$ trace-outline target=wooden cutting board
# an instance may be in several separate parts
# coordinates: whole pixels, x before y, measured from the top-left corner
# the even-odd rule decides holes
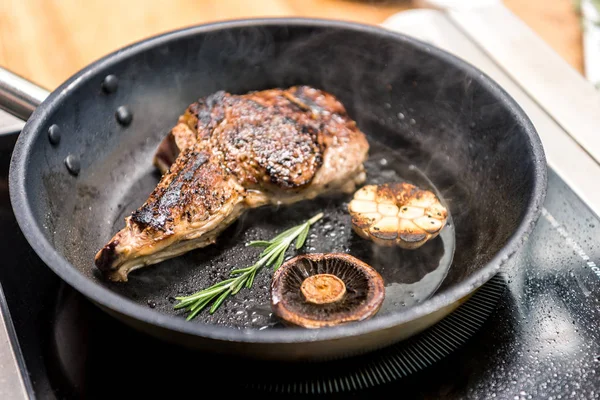
[[[0,64],[49,89],[53,89],[75,72],[96,59],[125,45],[155,34],[191,25],[226,19],[269,16],[294,16],[330,18],[378,24],[393,14],[411,8],[411,2],[406,0],[173,0],[168,2],[159,0],[99,1],[57,0],[0,0]],[[571,0],[505,0],[505,4],[528,24],[576,69],[582,72],[582,57],[580,24]]]

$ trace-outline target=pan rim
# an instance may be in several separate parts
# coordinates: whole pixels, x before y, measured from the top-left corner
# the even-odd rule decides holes
[[[11,160],[9,179],[10,199],[17,222],[29,244],[45,264],[65,282],[94,302],[129,318],[182,334],[220,341],[247,343],[285,344],[317,342],[353,338],[392,328],[422,317],[458,302],[481,286],[499,272],[501,266],[517,252],[524,244],[540,216],[547,189],[547,165],[542,143],[532,123],[516,101],[498,84],[480,70],[456,56],[421,40],[378,26],[346,21],[316,18],[287,18],[255,18],[230,20],[192,26],[168,32],[139,41],[115,51],[86,66],[58,87],[34,112],[25,125],[16,143]],[[505,244],[484,266],[464,280],[434,295],[422,303],[401,311],[353,324],[310,330],[299,328],[290,328],[283,330],[271,330],[241,329],[206,323],[190,322],[179,316],[168,315],[141,305],[89,279],[59,253],[44,236],[40,221],[36,221],[30,202],[31,195],[26,187],[26,178],[30,155],[29,149],[36,143],[46,120],[60,101],[82,82],[94,76],[97,69],[103,69],[157,45],[183,38],[216,31],[251,26],[286,26],[332,28],[355,31],[390,38],[420,49],[464,71],[478,81],[504,103],[517,122],[523,126],[529,140],[530,151],[534,167],[533,189],[519,224]]]

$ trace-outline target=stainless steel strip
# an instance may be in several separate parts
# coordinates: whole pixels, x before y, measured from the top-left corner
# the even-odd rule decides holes
[[[458,28],[455,22],[444,12],[432,10],[412,10],[396,14],[384,22],[383,26],[409,35],[435,45],[465,60],[481,70],[501,85],[520,105],[531,119],[542,140],[549,165],[596,214],[600,216],[600,191],[595,189],[600,179],[600,165],[566,132],[562,128],[549,113],[530,97],[526,90],[505,73],[471,38]]]
[[[0,110],[0,135],[13,134],[20,132],[24,125],[24,121],[13,116],[2,110]]]
[[[29,394],[33,395],[31,383],[27,374],[25,366],[6,303],[2,290],[0,285],[0,399],[30,399]],[[41,102],[48,96],[49,92],[26,80],[0,67],[0,108],[7,112],[0,111],[0,136],[18,133],[23,128],[24,122]]]
[[[470,40],[475,42],[534,100],[554,118],[560,126],[600,164],[600,92],[584,77],[574,69],[543,40],[509,10],[501,4],[493,4],[487,7],[472,8],[455,11],[447,11],[449,18],[456,22],[469,36]]]
[[[11,340],[11,335],[7,324],[12,324],[8,310],[4,307],[0,307],[0,399],[10,399],[12,400],[29,399],[28,392],[32,392],[32,388],[28,391],[23,377],[21,374],[22,369],[16,355],[20,354],[20,350],[15,349]],[[6,301],[0,286],[0,303],[6,306]],[[14,338],[14,331],[12,335]]]

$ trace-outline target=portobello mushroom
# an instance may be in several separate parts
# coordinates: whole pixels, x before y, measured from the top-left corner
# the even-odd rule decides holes
[[[271,299],[273,312],[287,324],[307,328],[318,328],[365,320],[374,316],[380,308],[385,296],[384,281],[378,272],[366,263],[348,254],[340,253],[312,253],[298,256],[284,263],[274,274],[271,287]]]

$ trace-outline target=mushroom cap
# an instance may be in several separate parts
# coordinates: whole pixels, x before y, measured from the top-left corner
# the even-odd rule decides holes
[[[397,246],[407,249],[415,249],[437,236],[446,224],[448,213],[434,193],[419,188],[406,182],[377,185],[367,185],[355,192],[353,199],[348,206],[352,221],[353,230],[360,236],[383,246]]]
[[[285,263],[274,273],[271,286],[271,303],[273,312],[287,324],[310,328],[319,328],[368,319],[375,315],[380,308],[385,296],[385,290],[383,278],[375,269],[357,258],[345,253],[315,253],[296,256]]]

